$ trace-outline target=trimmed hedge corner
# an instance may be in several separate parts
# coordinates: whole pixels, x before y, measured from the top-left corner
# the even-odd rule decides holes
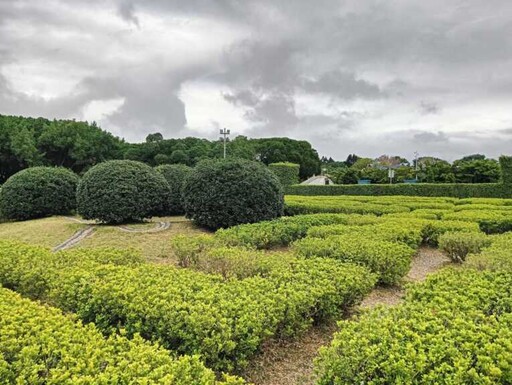
[[[299,179],[300,165],[288,162],[280,162],[278,163],[273,163],[268,165],[269,169],[278,177],[283,186],[287,186],[299,183]]]

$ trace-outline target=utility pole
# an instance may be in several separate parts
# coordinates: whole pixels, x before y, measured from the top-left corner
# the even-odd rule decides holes
[[[415,179],[418,180],[418,157],[419,153],[416,151],[414,152],[415,160]]]
[[[228,130],[225,128],[220,130],[220,135],[222,135],[223,136],[219,139],[223,141],[223,154],[224,160],[226,157],[226,146],[227,138],[230,134],[230,130]]]

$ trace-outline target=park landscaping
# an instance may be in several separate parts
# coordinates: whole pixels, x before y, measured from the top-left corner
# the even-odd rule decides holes
[[[284,196],[279,178],[263,166],[245,161],[210,161],[192,170],[179,170],[181,176],[171,177],[172,169],[156,169],[131,161],[108,161],[92,168],[80,179],[58,169],[42,168],[13,177],[0,195],[3,207],[9,207],[7,221],[0,223],[0,378],[2,383],[59,384],[189,384],[289,383],[276,377],[272,383],[250,374],[256,362],[268,353],[269,346],[290,347],[313,330],[335,331],[332,342],[322,338],[324,346],[319,352],[307,384],[510,384],[512,373],[512,200],[501,198],[386,196]],[[431,249],[446,257],[446,266],[437,266],[424,282],[408,283],[410,269]],[[400,292],[397,305],[362,310],[357,305],[376,292]],[[68,189],[61,206],[57,197],[61,185],[54,178],[77,184],[77,205],[73,205],[73,189]],[[48,200],[41,200],[34,185],[44,186]]]

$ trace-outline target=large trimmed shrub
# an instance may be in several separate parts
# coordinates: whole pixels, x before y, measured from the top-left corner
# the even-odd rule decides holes
[[[245,223],[252,223],[275,218],[282,215],[284,206],[283,190],[281,184],[276,176],[264,166],[258,163],[239,159],[229,160],[206,161],[199,164],[186,180],[183,191],[184,195],[184,205],[187,217],[200,225],[215,229],[228,227]]]
[[[276,174],[283,186],[286,186],[296,184],[299,182],[300,165],[288,162],[280,162],[278,163],[272,163],[268,166],[270,170]]]
[[[79,184],[77,196],[79,214],[86,219],[95,219],[105,223],[122,223],[132,221],[139,221],[162,212],[169,197],[169,186],[165,178],[148,165],[139,162],[128,160],[115,160],[98,164],[89,170],[83,177]]]
[[[76,209],[76,190],[79,179],[77,175],[70,171],[63,168],[41,167],[33,167],[21,171],[10,177],[2,187],[0,194],[0,215],[7,219],[24,220],[49,216],[54,215],[62,215],[67,214]]]
[[[169,198],[165,210],[164,215],[178,215],[184,213],[182,190],[185,179],[191,173],[192,169],[191,167],[185,165],[177,164],[173,165],[165,164],[157,167],[154,169],[158,172],[166,179],[170,188]]]
[[[510,156],[501,156],[499,159],[502,175],[502,182],[508,186],[512,184],[512,157]]]

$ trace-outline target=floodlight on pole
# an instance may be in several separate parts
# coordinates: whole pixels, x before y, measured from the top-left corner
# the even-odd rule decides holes
[[[418,180],[418,158],[419,154],[416,150],[414,153],[415,159],[415,179]]]
[[[225,128],[224,128],[220,130],[220,135],[222,135],[222,137],[220,138],[223,142],[223,157],[226,158],[226,146],[227,138],[230,134],[230,130]]]

